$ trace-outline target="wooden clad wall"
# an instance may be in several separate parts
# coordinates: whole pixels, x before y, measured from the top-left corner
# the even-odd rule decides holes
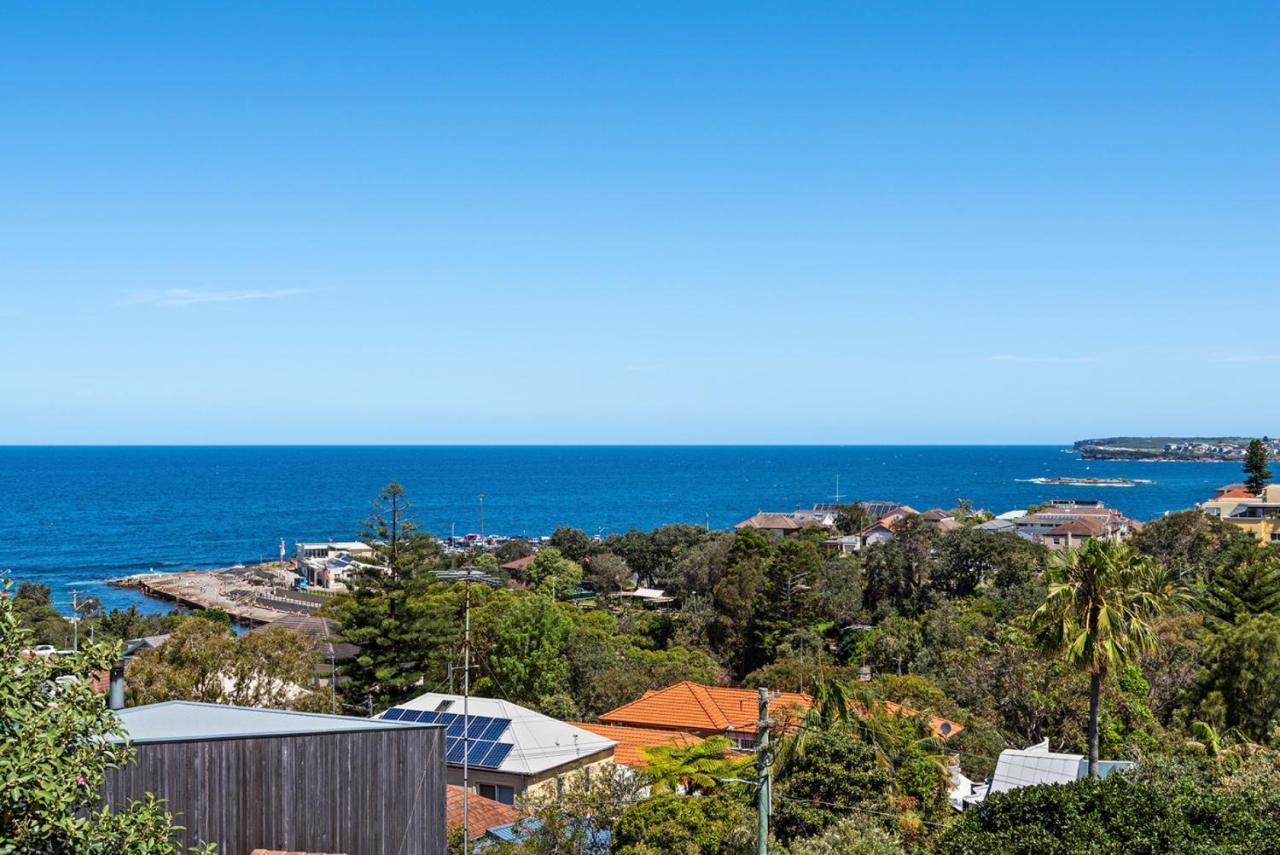
[[[248,855],[255,848],[354,855],[438,855],[446,850],[446,799],[443,729],[406,727],[363,731],[138,744],[134,763],[108,772],[103,794],[108,804],[119,806],[153,791],[186,828],[182,838],[188,844],[216,842],[220,855]]]

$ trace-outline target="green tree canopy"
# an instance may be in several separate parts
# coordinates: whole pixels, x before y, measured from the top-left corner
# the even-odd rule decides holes
[[[1262,742],[1274,741],[1280,721],[1280,615],[1263,613],[1243,618],[1210,639],[1205,652],[1205,669],[1199,685],[1199,715],[1220,730],[1235,729],[1249,739]]]
[[[565,526],[555,529],[550,538],[549,543],[550,547],[556,549],[565,557],[572,561],[580,563],[592,552],[593,542],[587,534],[578,528]]]
[[[482,674],[476,693],[492,692],[513,702],[537,707],[541,699],[562,692],[567,685],[569,670],[566,648],[573,628],[572,622],[550,598],[537,594],[528,594],[518,598],[499,618],[494,628],[493,647],[488,659],[488,675]]]
[[[642,801],[627,808],[613,828],[613,852],[618,855],[735,855],[754,850],[754,815],[740,799],[729,796],[688,797],[677,795],[663,795]]]
[[[156,703],[171,700],[185,700],[259,707],[318,711],[329,710],[328,696],[317,693],[311,689],[319,662],[310,640],[295,632],[277,628],[236,637],[223,624],[198,617],[186,618],[159,647],[145,651],[128,667],[128,694],[132,704]]]
[[[526,574],[531,586],[541,592],[557,598],[564,598],[575,592],[583,577],[583,569],[579,564],[566,557],[555,547],[547,547],[538,552],[526,569]]]
[[[108,670],[120,652],[118,645],[86,644],[74,655],[32,656],[25,652],[33,637],[20,627],[17,611],[7,588],[0,595],[0,746],[0,853],[96,853],[100,855],[169,854],[181,851],[175,842],[172,818],[153,798],[133,803],[116,812],[99,805],[99,792],[108,770],[126,765],[132,754],[126,746],[108,740],[124,736],[118,717],[106,707],[104,697],[94,692],[88,680],[93,673]]]
[[[941,855],[1073,855],[1084,852],[1106,855],[1127,855],[1133,853],[1205,853],[1209,855],[1271,851],[1280,836],[1280,823],[1248,795],[1216,791],[1193,782],[1170,786],[1155,786],[1127,780],[1123,775],[1111,775],[1104,781],[1083,780],[1074,783],[1025,787],[987,797],[979,809],[968,810],[942,835],[935,850]]]

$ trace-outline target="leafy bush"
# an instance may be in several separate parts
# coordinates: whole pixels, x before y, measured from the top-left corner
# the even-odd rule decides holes
[[[941,836],[937,849],[939,855],[988,855],[993,852],[1035,855],[1066,855],[1079,852],[1142,855],[1164,853],[1228,853],[1273,851],[1280,834],[1280,821],[1249,794],[1207,790],[1189,783],[1161,787],[1132,781],[1120,774],[1099,782],[1086,780],[1070,784],[1027,787],[992,796],[968,811]]]

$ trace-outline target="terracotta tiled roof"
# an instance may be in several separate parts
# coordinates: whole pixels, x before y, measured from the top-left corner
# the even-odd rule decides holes
[[[755,733],[758,714],[758,695],[755,689],[704,686],[687,680],[661,690],[647,692],[637,700],[600,715],[602,722],[641,728],[690,731],[696,734],[722,733],[726,732]],[[776,726],[785,730],[796,722],[815,702],[807,693],[779,693],[770,702],[770,716]],[[948,738],[965,729],[961,724],[931,715],[928,719],[931,730],[936,737]],[[882,707],[893,715],[915,716],[918,711],[887,701]]]
[[[965,729],[963,725],[950,720],[935,716],[928,716],[927,718],[931,732],[935,738],[948,739]],[[918,715],[918,711],[893,702],[884,702],[880,705],[890,714],[911,717]]]
[[[684,731],[637,727],[615,724],[576,722],[569,723],[616,742],[614,757],[616,763],[631,767],[641,767],[649,765],[649,761],[645,753],[645,749],[662,746],[687,747],[702,741],[702,737]]]
[[[706,686],[688,680],[663,689],[647,692],[639,699],[600,716],[601,721],[639,726],[689,730],[695,732],[755,732],[758,713],[757,690]],[[782,721],[800,716],[813,705],[813,699],[804,693],[781,693],[770,702],[770,717]]]
[[[788,514],[761,512],[735,525],[735,529],[744,528],[753,528],[769,530],[798,530],[802,528],[802,524]]]
[[[473,792],[468,799],[467,813],[469,838],[473,839],[483,836],[489,828],[509,824],[523,818],[524,813],[512,806],[479,795]],[[455,785],[447,785],[447,826],[450,830],[462,826],[463,806],[463,788]]]
[[[1094,518],[1082,517],[1061,524],[1046,532],[1044,536],[1058,536],[1069,535],[1079,537],[1099,536],[1106,531],[1106,524]]]
[[[1230,498],[1253,499],[1257,499],[1257,494],[1245,489],[1233,489],[1219,494],[1216,498]]]

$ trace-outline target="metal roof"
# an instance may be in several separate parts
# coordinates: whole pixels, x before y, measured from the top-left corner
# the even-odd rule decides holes
[[[118,713],[129,741],[137,743],[201,740],[371,730],[423,725],[347,716],[310,713],[184,701],[171,701],[123,709]]]
[[[505,700],[471,696],[469,700],[469,714],[473,721],[485,717],[495,720],[505,720],[510,723],[501,733],[501,743],[511,743],[512,749],[502,757],[497,767],[500,771],[521,775],[539,774],[585,757],[614,748],[616,742]],[[463,709],[463,698],[459,695],[428,693],[397,705],[400,710],[434,711],[440,713],[460,714]]]
[[[995,770],[990,782],[988,793],[1003,792],[1025,786],[1055,783],[1070,783],[1088,776],[1088,762],[1084,755],[1049,752],[1049,743],[1046,739],[1040,743],[1023,750],[1006,749],[1000,753]],[[1100,775],[1104,778],[1113,772],[1131,768],[1134,764],[1128,761],[1100,761]]]

